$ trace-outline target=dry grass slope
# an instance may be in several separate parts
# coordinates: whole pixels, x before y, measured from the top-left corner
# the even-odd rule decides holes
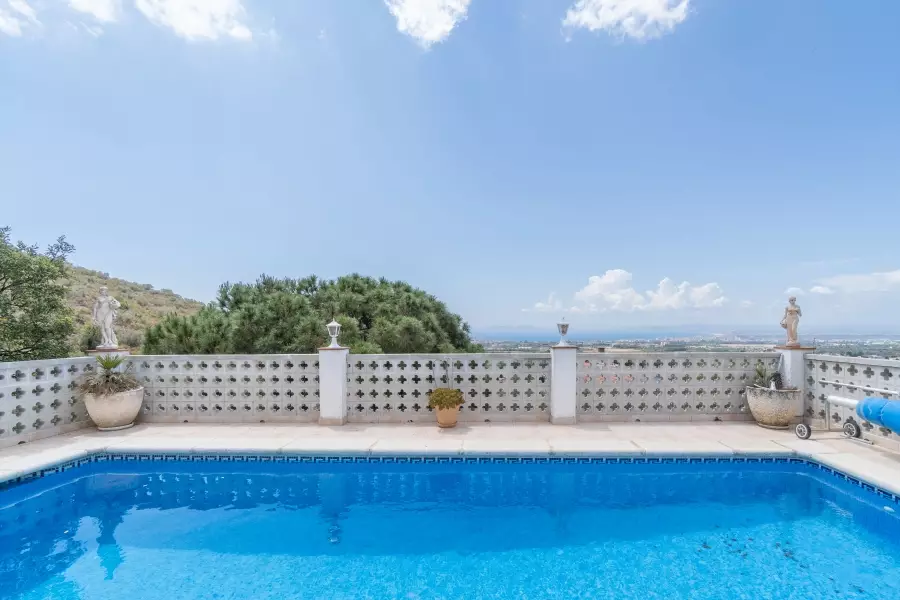
[[[84,338],[91,325],[91,314],[93,303],[101,286],[108,287],[109,293],[122,303],[122,307],[119,311],[116,326],[116,332],[120,345],[136,349],[140,346],[145,329],[157,323],[167,314],[190,315],[199,311],[203,304],[197,301],[184,298],[167,289],[157,290],[148,284],[140,284],[111,277],[108,274],[79,267],[71,266],[70,271],[70,286],[67,299],[74,312],[77,333],[72,345],[77,349],[84,350]]]

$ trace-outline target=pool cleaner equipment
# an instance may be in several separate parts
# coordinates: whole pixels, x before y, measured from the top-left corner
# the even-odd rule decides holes
[[[830,395],[826,398],[827,405],[841,406],[854,410],[859,419],[890,430],[895,433],[900,432],[900,401],[894,399],[870,397],[860,400],[853,399],[840,396]],[[842,431],[846,437],[857,438],[861,436],[861,430],[859,425],[855,420],[847,419],[842,426]],[[811,429],[808,425],[801,423],[796,426],[795,431],[796,435],[802,439],[808,439],[811,434]],[[884,391],[885,394],[896,395],[898,392]]]

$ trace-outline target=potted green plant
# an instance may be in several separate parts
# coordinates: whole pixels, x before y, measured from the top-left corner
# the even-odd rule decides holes
[[[757,365],[753,383],[746,388],[746,398],[751,413],[758,425],[768,428],[779,429],[786,429],[790,427],[792,422],[800,413],[801,393],[799,389],[793,388],[784,388],[781,375],[778,371],[770,371],[761,363]]]
[[[462,391],[457,389],[445,388],[438,388],[433,390],[429,399],[429,407],[433,408],[437,413],[437,421],[440,428],[451,428],[456,426],[458,420],[459,408],[464,403]]]
[[[124,429],[132,426],[140,411],[144,390],[137,378],[132,373],[131,363],[123,370],[118,370],[125,357],[107,355],[97,357],[98,368],[87,373],[78,383],[78,390],[82,393],[87,411],[92,420],[99,430],[104,431]]]

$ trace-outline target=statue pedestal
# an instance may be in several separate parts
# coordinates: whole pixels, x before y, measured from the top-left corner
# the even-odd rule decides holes
[[[782,372],[783,384],[787,387],[794,387],[802,390],[805,389],[805,371],[804,358],[806,354],[811,353],[815,351],[815,347],[786,345],[774,347],[782,355]]]
[[[86,354],[89,356],[114,356],[112,357],[128,356],[130,355],[130,351],[126,349],[121,349],[117,347],[115,348],[97,348],[92,350],[88,350]]]

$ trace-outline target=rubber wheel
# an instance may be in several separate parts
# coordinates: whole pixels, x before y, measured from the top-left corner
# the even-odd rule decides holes
[[[811,436],[811,428],[807,425],[802,423],[795,426],[795,432],[798,438],[803,439],[809,439]]]
[[[851,438],[856,438],[860,437],[861,431],[859,426],[855,423],[851,421],[847,421],[843,426],[843,432],[844,436]]]

